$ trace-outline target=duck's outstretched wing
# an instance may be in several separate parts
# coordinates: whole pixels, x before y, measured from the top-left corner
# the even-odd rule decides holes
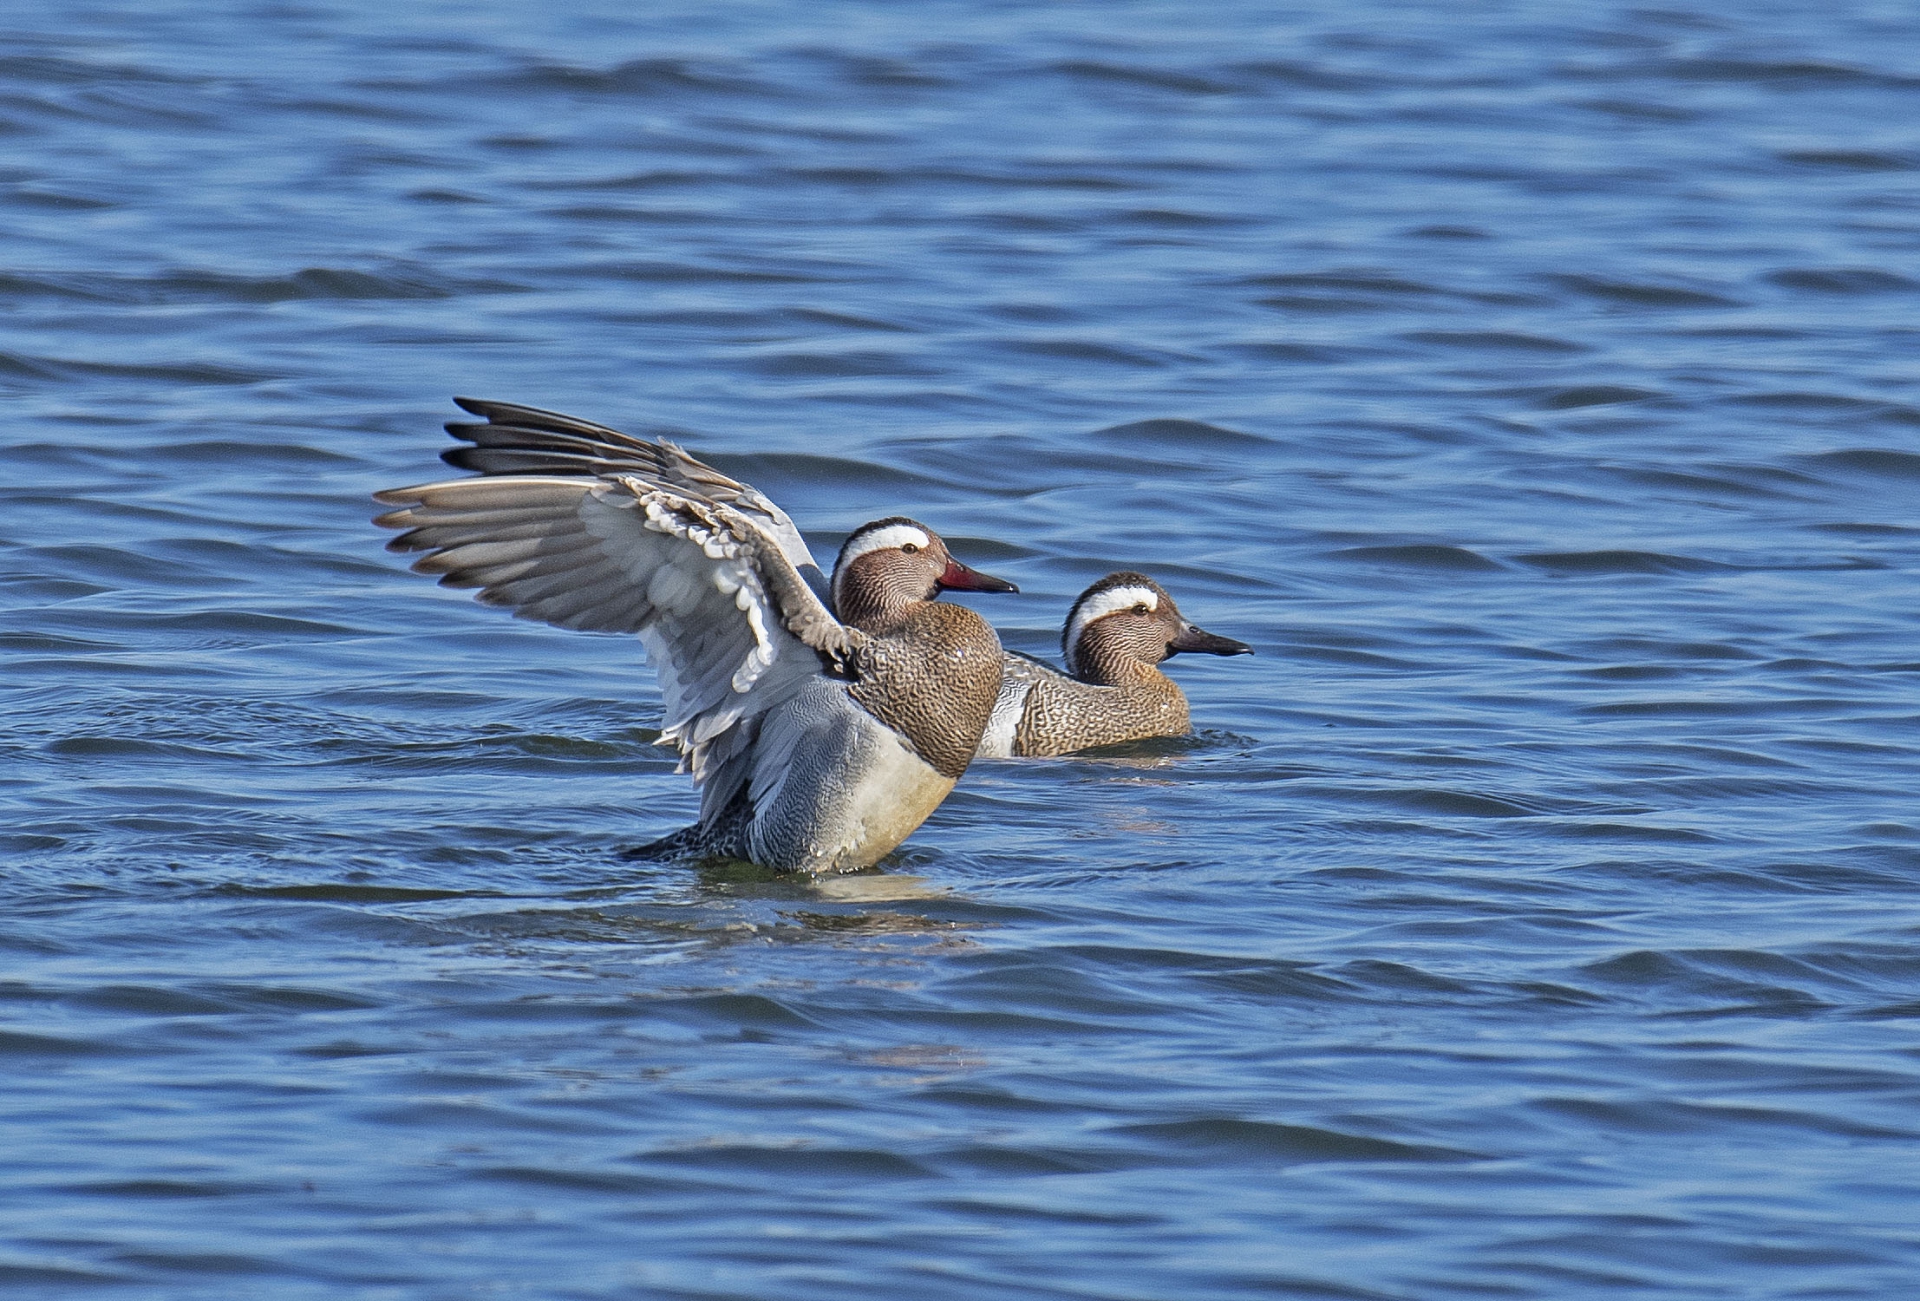
[[[445,425],[449,434],[471,445],[448,450],[441,455],[447,464],[488,475],[613,477],[630,474],[696,499],[730,507],[751,519],[778,544],[792,566],[818,594],[827,591],[826,581],[792,518],[763,493],[696,459],[671,441],[642,439],[570,416],[511,403],[456,397],[454,402],[487,423],[455,421]]]
[[[662,742],[676,744],[697,780],[707,784],[702,804],[724,806],[745,776],[745,761],[760,715],[823,673],[844,673],[867,636],[838,622],[795,570],[782,547],[754,518],[730,506],[674,491],[632,473],[606,477],[507,475],[456,480],[379,492],[374,499],[395,508],[374,522],[406,531],[389,543],[389,550],[426,553],[412,567],[454,587],[478,588],[481,602],[512,608],[516,616],[574,629],[638,634],[657,668],[666,707]]]

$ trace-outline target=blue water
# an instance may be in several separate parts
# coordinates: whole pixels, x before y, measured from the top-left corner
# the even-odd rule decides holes
[[[233,1298],[1889,1298],[1920,1293],[1920,371],[1920,13],[1900,4],[926,4],[46,3],[0,17],[0,1279],[9,1297]],[[1199,738],[1066,762],[984,763],[881,871],[817,883],[620,860],[692,816],[694,792],[653,745],[660,698],[634,643],[519,624],[406,572],[370,523],[369,491],[435,477],[452,392],[522,401],[679,439],[788,506],[822,554],[866,518],[909,512],[1025,595],[974,600],[1015,648],[1046,655],[1070,597],[1112,567],[1153,573],[1203,627],[1256,645],[1255,659],[1180,658]]]

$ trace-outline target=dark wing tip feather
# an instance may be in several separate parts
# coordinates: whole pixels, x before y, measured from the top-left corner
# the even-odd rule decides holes
[[[536,432],[569,434],[599,440],[610,436],[617,440],[630,438],[618,431],[596,423],[545,409],[501,401],[456,396],[453,401],[465,411],[481,417],[491,424],[515,424]],[[458,422],[449,422],[447,429],[457,437],[461,436],[455,426]]]
[[[639,455],[621,455],[618,450],[558,439],[543,443],[511,444],[488,439],[484,445],[456,447],[440,453],[440,459],[450,466],[487,475],[531,475],[593,478],[637,470],[658,470],[654,462]],[[511,427],[486,426],[489,430]]]
[[[649,477],[665,477],[676,482],[687,477],[682,461],[699,466],[678,449],[570,416],[516,404],[462,397],[454,399],[463,409],[486,418],[486,422],[450,421],[445,424],[447,434],[466,445],[441,453],[441,459],[453,467],[486,475],[528,474],[594,477],[637,471]]]
[[[574,458],[562,454],[537,452],[523,449],[473,446],[450,448],[440,454],[440,460],[453,467],[485,474],[540,473],[591,473],[591,465],[583,465],[581,470],[574,470],[570,464]],[[562,468],[549,469],[550,465]]]

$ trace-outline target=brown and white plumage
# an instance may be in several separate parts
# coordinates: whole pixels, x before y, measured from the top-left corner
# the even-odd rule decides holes
[[[484,475],[376,493],[392,510],[375,522],[404,531],[389,548],[425,554],[413,566],[525,618],[581,630],[638,634],[656,667],[665,703],[662,743],[676,745],[702,791],[701,822],[685,840],[691,850],[751,858],[771,866],[835,871],[869,864],[892,848],[931,811],[959,773],[945,757],[959,743],[970,758],[999,686],[998,643],[984,620],[956,606],[920,613],[941,586],[1009,587],[953,563],[932,531],[913,525],[929,554],[873,557],[921,577],[873,633],[837,619],[800,571],[812,560],[790,519],[765,497],[682,452],[527,407],[462,401],[497,424],[449,427],[475,445],[447,455]],[[931,659],[956,647],[972,658],[965,673],[929,673]],[[953,720],[940,693],[954,691],[975,703]]]
[[[982,757],[1051,756],[1151,737],[1184,735],[1192,729],[1185,693],[1157,667],[1174,653],[1197,651],[1225,656],[1252,653],[1247,644],[1208,633],[1186,621],[1165,589],[1145,575],[1124,571],[1108,575],[1086,589],[1069,610],[1062,637],[1066,674],[1032,657],[1006,652],[1001,692],[977,753]]]

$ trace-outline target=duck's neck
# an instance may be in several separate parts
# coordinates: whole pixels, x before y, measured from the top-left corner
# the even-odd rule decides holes
[[[835,613],[842,623],[881,637],[898,631],[915,610],[930,603],[932,596],[923,574],[899,563],[902,558],[893,553],[877,552],[855,558],[845,569],[837,570],[834,577]]]
[[[902,598],[900,593],[883,588],[849,583],[844,585],[836,603],[836,612],[841,622],[873,635],[885,635],[899,630],[916,608],[929,603],[924,600]]]
[[[1076,650],[1073,676],[1079,680],[1094,685],[1117,687],[1148,686],[1171,682],[1156,665],[1144,662],[1130,648],[1104,643],[1097,639],[1086,639]]]

